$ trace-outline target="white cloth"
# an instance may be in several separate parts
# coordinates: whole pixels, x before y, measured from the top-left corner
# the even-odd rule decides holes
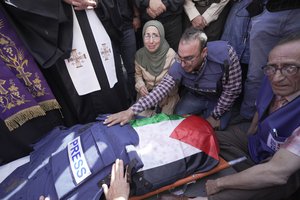
[[[5,181],[5,178],[11,174],[14,170],[20,166],[21,166],[29,162],[30,160],[30,156],[26,156],[21,158],[6,164],[2,166],[0,166],[0,182],[1,184],[4,179]]]

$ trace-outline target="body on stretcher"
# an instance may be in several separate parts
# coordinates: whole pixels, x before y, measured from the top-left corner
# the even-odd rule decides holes
[[[181,179],[169,185],[164,186],[156,190],[140,196],[136,196],[130,197],[130,200],[140,200],[152,197],[153,196],[158,195],[163,192],[170,191],[180,186],[187,185],[191,183],[195,183],[195,181],[198,181],[206,177],[217,173],[234,165],[246,160],[246,157],[242,157],[228,162],[221,158],[219,164],[214,168],[206,172],[200,173],[196,173],[189,176]],[[11,173],[18,167],[30,161],[30,157],[29,156],[25,156],[25,157],[18,159],[0,167],[0,183]],[[182,193],[184,192],[186,191],[182,191]]]
[[[50,191],[50,196],[53,195],[53,199],[79,199],[91,194],[91,187],[93,187],[93,191],[97,197],[102,194],[101,188],[97,187],[97,183],[105,177],[103,174],[99,177],[99,172],[95,172],[95,168],[91,168],[91,175],[87,178],[79,183],[80,187],[77,188],[76,183],[72,177],[71,169],[68,157],[68,144],[76,138],[80,137],[83,153],[89,166],[95,167],[99,170],[99,158],[104,165],[112,162],[116,159],[108,160],[107,154],[107,150],[114,151],[118,149],[128,164],[128,156],[124,155],[124,150],[128,154],[130,160],[131,151],[136,152],[141,160],[143,165],[136,169],[135,174],[133,174],[131,187],[134,197],[145,195],[157,190],[162,190],[166,186],[174,183],[179,184],[184,184],[184,181],[191,181],[189,178],[199,179],[202,173],[210,174],[230,166],[226,162],[218,157],[219,150],[213,130],[206,120],[196,116],[183,117],[174,115],[170,116],[162,114],[150,118],[146,118],[133,121],[130,126],[108,128],[98,123],[91,124],[63,130],[63,132],[54,134],[49,136],[48,140],[42,141],[36,145],[36,150],[41,150],[45,159],[50,153],[49,164],[43,162],[43,166],[46,166],[45,171],[38,171],[33,167],[32,171],[37,172],[46,177],[50,177],[50,184],[46,188],[42,188],[38,191],[34,191],[37,195],[31,196],[31,199],[37,197],[42,194],[47,195],[42,191]],[[39,160],[42,155],[38,152],[34,152],[30,157],[30,163],[24,164],[29,157],[20,160],[22,165],[32,164],[24,170],[26,171],[31,170],[30,166],[39,166],[33,162]],[[132,137],[133,144],[127,149],[128,144],[114,146],[111,150],[107,145],[103,140],[107,141],[116,140],[114,143],[129,141],[128,136]],[[55,154],[47,149],[50,146],[54,146],[56,150]],[[103,168],[105,172],[110,171],[110,165]],[[0,189],[7,187],[7,180],[5,184],[0,184]],[[23,181],[27,176],[19,172]],[[30,180],[31,172],[29,171],[28,182],[37,180]],[[8,179],[14,181],[9,177],[18,178],[18,172],[16,176],[9,176]],[[7,166],[2,166],[0,170],[5,169],[7,170]],[[11,173],[1,171],[1,175]],[[137,146],[136,135],[137,133],[139,141]],[[87,143],[86,140],[92,141],[93,144]],[[106,152],[105,154],[97,154],[100,152]],[[13,164],[16,166],[19,161],[17,161]],[[4,199],[7,199],[7,192]],[[124,129],[126,133],[121,133]],[[67,145],[62,145],[64,141]],[[101,148],[96,151],[95,148]],[[25,200],[30,197],[24,197]],[[103,159],[107,159],[105,163]],[[46,173],[54,173],[49,175]]]

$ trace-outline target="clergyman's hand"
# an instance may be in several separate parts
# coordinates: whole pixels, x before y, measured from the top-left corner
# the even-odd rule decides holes
[[[76,10],[80,10],[93,9],[97,7],[98,1],[99,0],[63,0],[64,2],[74,6],[75,11]]]
[[[107,200],[128,200],[130,188],[129,187],[129,183],[127,183],[127,174],[126,172],[124,176],[124,165],[122,160],[117,159],[115,163],[112,167],[111,176],[110,187],[108,188],[109,187],[105,184],[102,185],[106,199]]]
[[[122,111],[118,113],[113,114],[108,116],[103,123],[107,125],[108,126],[110,126],[120,123],[121,126],[126,124],[127,123],[134,117],[134,113],[130,107],[129,109],[128,109],[124,111]]]

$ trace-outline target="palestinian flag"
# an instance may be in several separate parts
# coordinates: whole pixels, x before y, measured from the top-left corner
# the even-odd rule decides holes
[[[204,172],[212,169],[218,164],[219,160],[218,154],[219,150],[213,129],[207,121],[197,116],[192,116],[184,117],[177,115],[170,115],[160,114],[149,118],[145,118],[132,121],[132,125],[138,134],[140,140],[139,145],[135,148],[144,165],[133,178],[133,184],[131,187],[135,190],[133,194],[138,195],[147,193],[174,182],[196,172]]]

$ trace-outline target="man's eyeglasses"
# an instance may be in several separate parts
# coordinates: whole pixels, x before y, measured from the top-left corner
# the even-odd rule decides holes
[[[160,36],[155,34],[149,35],[151,34],[147,34],[145,35],[144,36],[145,41],[146,40],[150,40],[152,38],[153,41],[158,41],[160,38]]]
[[[264,74],[268,76],[273,76],[276,72],[278,69],[282,75],[285,76],[290,76],[295,75],[298,71],[300,67],[300,66],[292,64],[287,64],[289,65],[285,65],[280,68],[278,66],[270,65],[266,65],[262,67]]]
[[[195,59],[196,58],[200,55],[196,56],[190,56],[182,58],[177,54],[176,54],[174,58],[175,58],[175,61],[179,63],[183,63],[187,65],[191,65]]]

